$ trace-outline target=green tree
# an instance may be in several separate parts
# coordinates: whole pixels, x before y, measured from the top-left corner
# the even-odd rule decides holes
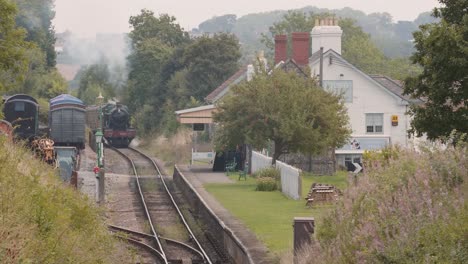
[[[50,99],[56,96],[67,92],[67,87],[68,85],[66,81],[58,72],[56,68],[49,68],[46,64],[46,55],[42,50],[35,46],[33,46],[25,52],[29,59],[27,71],[23,82],[19,86],[12,90],[13,92],[29,94],[47,99]]]
[[[238,70],[238,61],[241,57],[239,44],[237,39],[233,34],[220,33],[213,36],[204,36],[196,39],[195,42],[187,47],[184,54],[184,63],[188,69],[187,75],[190,94],[197,99],[202,99],[213,90]]]
[[[156,38],[164,44],[171,47],[175,47],[190,40],[187,32],[183,31],[183,28],[175,22],[176,18],[167,14],[161,14],[158,18],[153,15],[155,13],[144,8],[139,15],[130,17],[129,22],[133,29],[129,35],[134,46],[138,46],[148,39]]]
[[[206,33],[218,33],[222,32],[227,33],[231,33],[235,25],[237,16],[234,14],[225,14],[227,15],[220,16],[216,16],[212,18],[201,23],[198,28],[201,32]]]
[[[318,154],[330,148],[341,147],[349,136],[351,132],[348,126],[348,116],[343,102],[339,97],[326,92],[318,87],[315,80],[301,76],[294,72],[286,72],[278,68],[271,74],[257,73],[251,81],[242,83],[234,87],[231,94],[224,99],[218,105],[219,112],[215,114],[214,119],[219,125],[215,141],[218,149],[232,148],[238,144],[248,143],[257,148],[266,147],[271,140],[274,144],[273,164],[283,153],[294,152],[301,152],[305,154]]]
[[[25,28],[27,32],[26,40],[34,43],[46,54],[46,64],[48,69],[56,66],[56,55],[54,46],[55,44],[55,32],[52,23],[53,18],[55,17],[54,4],[54,0],[36,0],[32,1],[28,0],[14,0],[18,9],[18,13],[16,17],[16,22],[17,26]]]
[[[168,83],[171,79],[174,73],[184,68],[182,59],[184,48],[190,41],[188,34],[176,22],[175,18],[166,14],[155,17],[153,12],[143,9],[139,15],[131,17],[129,21],[132,28],[133,28],[129,35],[132,42],[133,50],[128,58],[129,74],[127,88],[125,92],[127,101],[131,111],[135,113],[135,118],[140,132],[145,133],[153,130],[160,125],[166,110],[174,106],[168,103],[171,107],[163,107],[166,101],[171,93],[168,88]]]
[[[417,66],[412,66],[408,60],[404,59],[390,59],[386,57],[382,51],[378,49],[376,45],[371,39],[370,35],[366,33],[357,25],[355,20],[348,18],[343,18],[339,20],[339,26],[343,29],[342,42],[342,56],[348,61],[364,72],[371,74],[384,74],[396,79],[403,79],[410,75],[419,72]],[[329,17],[330,13],[315,14],[311,12],[307,14],[303,12],[294,11],[290,11],[284,15],[283,19],[269,28],[270,35],[262,34],[262,41],[270,50],[270,54],[273,54],[274,47],[273,36],[280,34],[287,34],[290,38],[292,32],[308,32],[314,27],[316,18]],[[388,14],[384,15],[374,14],[373,18],[383,24],[388,26],[391,20]],[[291,41],[287,43],[290,45]]]
[[[421,25],[419,31],[414,33],[415,42],[417,50],[412,57],[413,62],[423,66],[423,71],[419,76],[406,79],[405,93],[425,100],[424,104],[412,106],[410,112],[414,117],[411,123],[410,132],[419,135],[425,133],[429,139],[437,139],[449,135],[453,129],[468,134],[468,12],[468,0],[440,0],[442,7],[434,10],[434,15],[442,20],[438,23]]]
[[[104,98],[109,99],[115,96],[115,89],[114,85],[110,82],[110,74],[109,69],[107,64],[95,64],[85,68],[81,70],[80,77],[80,82],[78,92],[78,97],[83,100],[87,104],[95,104],[96,98],[101,92]]]
[[[26,56],[26,50],[31,47],[31,44],[24,40],[25,36],[25,31],[16,27],[15,22],[15,18],[17,10],[14,4],[8,0],[0,0],[0,91],[9,90],[18,86],[20,82],[24,79],[24,75],[27,69],[28,60]]]

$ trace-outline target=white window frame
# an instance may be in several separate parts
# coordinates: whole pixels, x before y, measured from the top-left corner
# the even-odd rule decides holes
[[[365,128],[366,134],[383,134],[384,132],[384,114],[382,113],[366,113],[365,116]],[[372,128],[372,131],[369,131],[369,128]],[[380,127],[380,131],[378,131],[379,129]]]

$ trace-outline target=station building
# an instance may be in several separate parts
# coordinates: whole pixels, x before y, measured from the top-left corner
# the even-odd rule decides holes
[[[328,18],[315,21],[315,25],[311,32],[296,32],[292,34],[292,56],[288,58],[286,35],[275,35],[275,67],[285,67],[310,68],[311,77],[316,78],[324,89],[330,92],[343,95],[348,112],[352,133],[347,143],[334,151],[335,159],[334,166],[347,168],[353,170],[356,164],[362,165],[362,155],[367,150],[378,150],[392,144],[404,147],[409,147],[413,145],[413,139],[407,136],[411,117],[407,113],[410,105],[423,103],[420,99],[415,99],[403,94],[403,83],[383,75],[371,75],[365,73],[344,59],[341,55],[341,38],[343,32],[334,18]],[[212,125],[212,114],[216,109],[216,102],[228,94],[231,87],[243,81],[248,81],[254,73],[253,66],[249,65],[242,68],[204,98],[209,105],[191,109],[187,109],[176,112],[178,118],[181,123],[195,122],[197,120],[201,120]]]

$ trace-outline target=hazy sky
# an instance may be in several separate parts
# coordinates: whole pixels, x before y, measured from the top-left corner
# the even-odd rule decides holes
[[[98,32],[106,32],[113,33],[129,31],[128,19],[132,15],[137,15],[142,8],[150,9],[157,14],[166,13],[175,16],[182,27],[187,30],[197,27],[202,22],[212,17],[227,14],[235,14],[239,17],[246,14],[281,9],[294,9],[310,5],[322,8],[339,9],[347,6],[356,9],[361,10],[368,14],[374,12],[388,12],[393,16],[394,21],[403,20],[414,20],[419,13],[431,10],[439,2],[435,0],[308,0],[189,0],[55,0],[56,17],[54,21],[56,32],[63,32],[67,29],[81,36],[93,36]]]

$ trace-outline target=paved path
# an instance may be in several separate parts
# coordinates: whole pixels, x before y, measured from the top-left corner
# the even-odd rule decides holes
[[[214,198],[211,194],[207,192],[203,186],[206,183],[233,183],[233,181],[224,174],[226,173],[213,172],[210,167],[202,165],[196,165],[192,166],[184,165],[178,165],[182,173],[193,186],[201,197],[202,197],[211,209],[224,223],[242,242],[247,248],[255,263],[261,264],[272,263],[272,260],[268,258],[267,254],[268,250],[263,243],[258,240],[254,233],[249,230],[243,223],[243,222],[237,219]]]

